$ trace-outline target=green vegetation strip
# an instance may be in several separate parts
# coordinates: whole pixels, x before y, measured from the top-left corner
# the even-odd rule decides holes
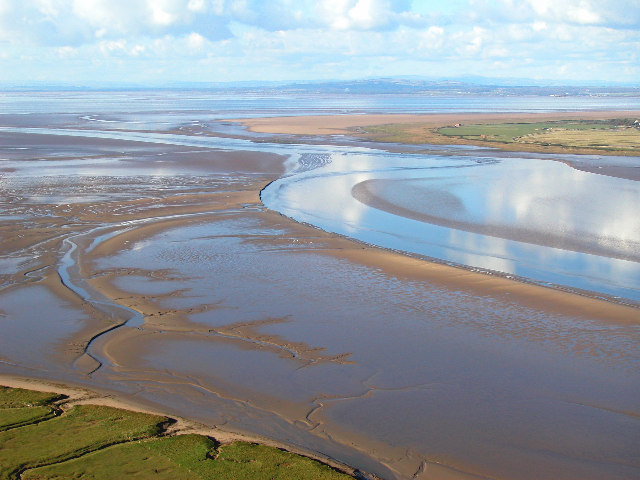
[[[57,413],[53,408],[45,406],[32,406],[34,407],[12,408],[2,410],[0,416],[0,432],[21,426],[32,424],[54,417]]]
[[[100,451],[69,462],[32,470],[21,476],[26,480],[46,480],[78,478],[101,480],[109,480],[114,478],[172,480],[210,479],[223,480],[251,479],[255,480],[282,479],[321,479],[334,480],[350,478],[324,465],[307,458],[274,448],[243,442],[238,442],[218,448],[214,441],[206,437],[197,435],[182,435],[120,445]]]
[[[609,153],[635,156],[640,154],[640,119],[619,118],[607,120],[570,120],[518,123],[476,124],[438,127],[429,123],[392,124],[362,127],[353,131],[358,135],[374,141],[407,144],[430,144],[457,143],[481,145],[491,141],[493,146],[509,150],[528,151],[561,152],[569,150],[576,153]]]
[[[44,406],[49,405],[53,402],[62,398],[64,396],[54,393],[33,391],[17,388],[0,387],[0,409],[27,407],[38,406]]]
[[[71,459],[113,444],[156,435],[161,431],[161,423],[166,421],[166,418],[121,410],[109,407],[86,405],[79,405],[59,416],[46,421],[13,429],[0,433],[0,479],[12,478],[26,469]]]
[[[0,424],[10,424],[20,417],[22,423],[28,422],[30,417],[34,423],[10,428],[0,434],[0,479],[71,479],[75,478],[103,480],[115,478],[173,480],[202,479],[230,480],[235,479],[260,480],[264,479],[343,480],[353,478],[319,462],[275,448],[244,442],[221,446],[209,437],[194,435],[162,436],[169,418],[94,405],[78,405],[56,417],[44,417],[46,408],[54,415],[60,411],[51,403],[59,400],[61,396],[25,390],[1,388],[0,393]]]
[[[439,128],[437,132],[442,135],[473,141],[485,141],[505,143],[515,143],[536,145],[591,149],[633,151],[640,151],[640,123],[633,119],[616,119],[614,120],[588,121],[556,121],[529,123],[482,124],[464,125]]]
[[[12,389],[4,387],[0,387],[0,432],[16,427],[36,423],[54,417],[58,411],[49,405],[62,397],[58,394],[43,392],[36,392],[20,389]]]

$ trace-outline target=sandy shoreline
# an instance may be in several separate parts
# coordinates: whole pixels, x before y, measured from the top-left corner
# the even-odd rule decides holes
[[[122,141],[92,143],[59,136],[49,139],[38,137],[44,150],[50,141],[84,159],[113,148],[117,180],[96,164],[96,183],[35,185],[27,202],[11,196],[13,212],[31,222],[23,237],[3,235],[2,251],[9,265],[13,258],[31,258],[3,278],[0,336],[12,340],[1,345],[0,383],[44,389],[70,385],[96,393],[99,402],[191,420],[184,425],[224,441],[239,438],[280,446],[325,461],[334,458],[386,478],[507,478],[534,459],[551,465],[544,478],[569,478],[582,471],[564,447],[543,440],[564,431],[566,399],[596,407],[574,410],[596,423],[598,449],[620,449],[625,435],[610,440],[601,411],[631,411],[632,386],[613,394],[635,364],[629,354],[639,316],[635,308],[430,262],[365,245],[294,222],[260,205],[259,190],[282,173],[284,159],[271,154],[264,163],[261,154],[134,144]],[[128,320],[122,311],[80,298],[59,281],[58,263],[66,247],[64,238],[76,242],[80,251],[75,279],[113,305],[140,313],[144,325],[118,328],[92,343],[93,361],[86,353],[88,338]],[[334,134],[362,123],[363,116],[257,119],[254,127],[292,134]],[[75,204],[58,198],[88,189],[102,197]],[[102,224],[112,236],[91,247],[95,236],[86,232]],[[568,434],[568,446],[580,445],[584,436],[580,430]],[[506,357],[512,370],[503,374],[494,359]],[[499,433],[494,437],[472,436],[487,431],[485,420]],[[152,177],[159,164],[173,174],[166,177]],[[373,116],[366,121],[387,123],[397,116]],[[527,394],[509,402],[502,400],[520,389]],[[43,329],[39,318],[48,318],[46,335],[33,335]],[[537,380],[536,371],[549,371],[550,378]],[[498,450],[507,442],[526,448]],[[547,448],[553,454],[539,458],[538,450]],[[581,477],[602,478],[601,470]],[[15,139],[17,146],[29,141],[28,136]],[[5,226],[4,234],[25,220]],[[440,396],[457,401],[432,402]],[[12,155],[34,155],[17,149]],[[488,121],[506,116],[484,115]],[[130,160],[120,158],[130,148]],[[30,376],[53,380],[26,380]],[[550,404],[547,410],[531,407]],[[486,370],[472,370],[486,363]]]

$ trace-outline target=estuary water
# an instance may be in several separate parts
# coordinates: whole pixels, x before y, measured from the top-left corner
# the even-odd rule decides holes
[[[496,111],[547,112],[574,110],[640,109],[640,97],[576,97],[476,96],[252,94],[246,95],[197,91],[89,92],[7,92],[0,94],[0,103],[11,127],[1,127],[6,132],[62,135],[225,150],[266,152],[288,156],[288,175],[271,184],[262,194],[264,205],[291,218],[371,244],[474,269],[618,299],[640,302],[640,219],[634,210],[640,199],[637,182],[578,170],[569,166],[572,162],[591,165],[593,170],[604,164],[634,166],[635,158],[507,154],[484,148],[450,146],[428,155],[428,145],[418,153],[390,153],[378,145],[341,145],[339,136],[312,144],[280,143],[278,136],[256,135],[219,120],[226,118],[281,115],[380,113],[406,113]],[[55,165],[49,160],[42,165],[41,175]],[[186,125],[200,129],[194,133],[182,130]],[[48,124],[33,128],[42,116]],[[6,167],[21,168],[17,162]]]
[[[92,91],[0,92],[0,108],[3,114],[77,114],[98,120],[116,122],[123,119],[133,122],[146,123],[159,120],[169,122],[182,112],[198,112],[197,119],[279,116],[286,115],[348,114],[366,113],[436,113],[459,112],[534,112],[612,110],[640,110],[640,97],[614,96],[576,96],[558,97],[536,96],[443,95],[391,94],[387,95],[262,93],[223,92],[193,89],[186,90]]]
[[[640,192],[637,182],[578,170],[564,163],[541,157],[496,156],[485,150],[465,150],[464,156],[455,155],[395,154],[377,152],[332,154],[328,163],[313,170],[300,172],[276,181],[263,191],[262,198],[265,205],[297,220],[374,245],[428,257],[449,263],[545,284],[640,302],[640,218],[637,214]]]

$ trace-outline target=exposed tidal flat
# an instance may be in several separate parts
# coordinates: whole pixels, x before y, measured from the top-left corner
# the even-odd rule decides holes
[[[637,157],[500,152],[475,146],[385,145],[352,137],[340,124],[367,125],[366,116],[315,117],[316,132],[288,132],[290,119],[268,119],[281,133],[253,133],[221,119],[312,113],[395,113],[372,98],[350,111],[346,100],[283,100],[289,109],[277,110],[277,100],[224,98],[223,107],[208,99],[137,94],[75,94],[66,102],[25,94],[0,116],[1,208],[0,370],[5,376],[34,378],[89,388],[123,402],[190,419],[208,427],[273,440],[283,445],[326,456],[384,478],[632,479],[640,473],[638,281]],[[422,98],[420,109],[406,101],[397,113],[456,112],[456,119],[483,103],[439,103],[439,111]],[[420,227],[417,241],[431,244],[422,253],[358,234],[367,231],[404,241]],[[557,109],[550,98],[534,111]],[[297,127],[313,120],[296,116]],[[441,256],[439,249],[459,256]]]

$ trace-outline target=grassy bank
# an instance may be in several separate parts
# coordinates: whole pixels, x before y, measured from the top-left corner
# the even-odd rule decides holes
[[[585,153],[605,153],[627,155],[640,155],[640,123],[635,119],[620,119],[603,120],[569,120],[516,123],[482,123],[452,126],[440,126],[429,124],[395,124],[366,127],[361,135],[376,141],[413,144],[431,144],[456,143],[493,146],[510,150]]]
[[[77,405],[67,409],[61,407],[63,399],[60,395],[13,388],[0,387],[0,479],[28,479],[33,480],[78,478],[107,480],[115,478],[142,479],[150,478],[172,480],[223,479],[308,479],[347,480],[351,477],[317,461],[276,448],[245,442],[236,442],[222,446],[212,438],[195,434],[171,436],[166,435],[166,426],[173,422],[170,418],[97,405]]]

